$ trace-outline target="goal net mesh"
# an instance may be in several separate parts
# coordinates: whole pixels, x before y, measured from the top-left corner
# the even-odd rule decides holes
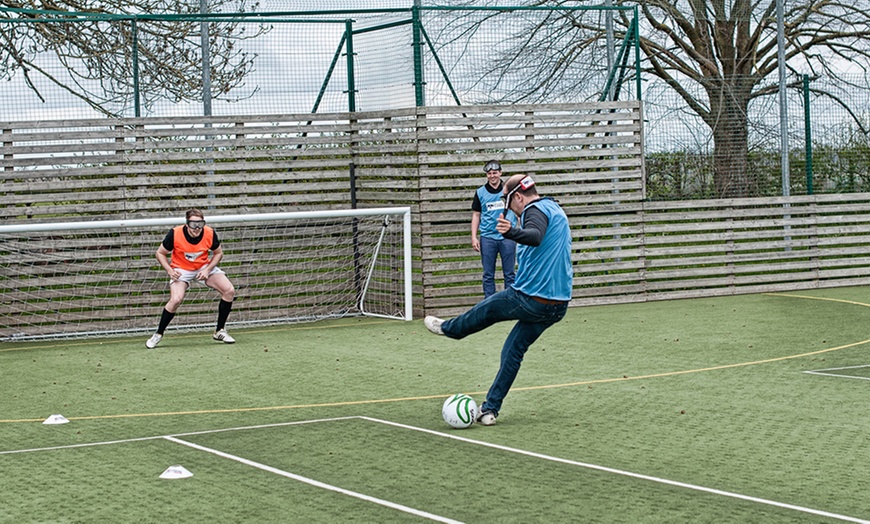
[[[309,217],[310,213],[205,217],[218,235],[225,255],[219,265],[237,288],[228,328],[363,315],[405,318],[407,309],[404,214],[391,211],[387,214]],[[40,225],[31,230],[8,232],[9,227],[0,228],[0,341],[153,332],[169,295],[169,278],[153,256],[170,228],[182,222],[176,219]],[[220,296],[200,282],[192,284],[170,330],[214,329]]]

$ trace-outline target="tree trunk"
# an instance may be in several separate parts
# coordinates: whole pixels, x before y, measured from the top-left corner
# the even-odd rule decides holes
[[[713,129],[714,147],[713,159],[714,163],[714,183],[717,195],[721,198],[732,198],[758,196],[758,178],[749,172],[748,149],[748,132],[746,119],[741,115],[723,121],[720,126]]]
[[[748,85],[734,84],[725,84],[728,88],[716,90],[710,93],[711,107],[711,118],[706,122],[711,126],[714,142],[714,185],[718,198],[732,198],[758,196],[759,185],[756,175],[750,172],[748,153]]]

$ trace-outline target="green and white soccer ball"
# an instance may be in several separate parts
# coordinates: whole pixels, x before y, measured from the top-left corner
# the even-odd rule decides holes
[[[445,422],[454,428],[459,429],[467,428],[473,424],[478,414],[478,406],[472,397],[466,394],[455,394],[446,399],[442,407],[442,416]]]

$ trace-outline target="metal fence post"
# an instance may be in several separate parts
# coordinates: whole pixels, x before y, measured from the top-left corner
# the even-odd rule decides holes
[[[416,0],[412,9],[412,24],[413,46],[414,66],[415,88],[415,101],[417,107],[426,106],[425,97],[422,52],[421,27],[421,20],[419,6],[421,0]]]
[[[138,47],[138,30],[137,19],[134,17],[131,21],[132,53],[132,66],[133,84],[134,106],[134,117],[141,117],[140,94],[139,86]]]
[[[813,195],[813,169],[812,146],[811,116],[810,111],[809,84],[809,76],[804,73],[803,78],[804,112],[805,126],[805,164],[807,195]]]
[[[355,84],[353,38],[353,28],[352,21],[349,20],[345,22],[346,46],[346,57],[348,96],[348,108],[350,112],[356,112],[355,88]]]

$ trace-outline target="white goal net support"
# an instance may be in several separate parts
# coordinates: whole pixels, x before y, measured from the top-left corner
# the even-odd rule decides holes
[[[411,240],[410,207],[288,213],[206,216],[207,223],[217,231],[225,256],[219,264],[236,287],[235,301],[228,324],[229,328],[365,315],[412,320]],[[115,335],[153,332],[169,295],[168,277],[155,258],[157,248],[171,228],[184,222],[179,218],[28,224],[0,226],[0,341]],[[196,283],[191,286],[170,330],[214,329],[219,296],[214,290]]]

